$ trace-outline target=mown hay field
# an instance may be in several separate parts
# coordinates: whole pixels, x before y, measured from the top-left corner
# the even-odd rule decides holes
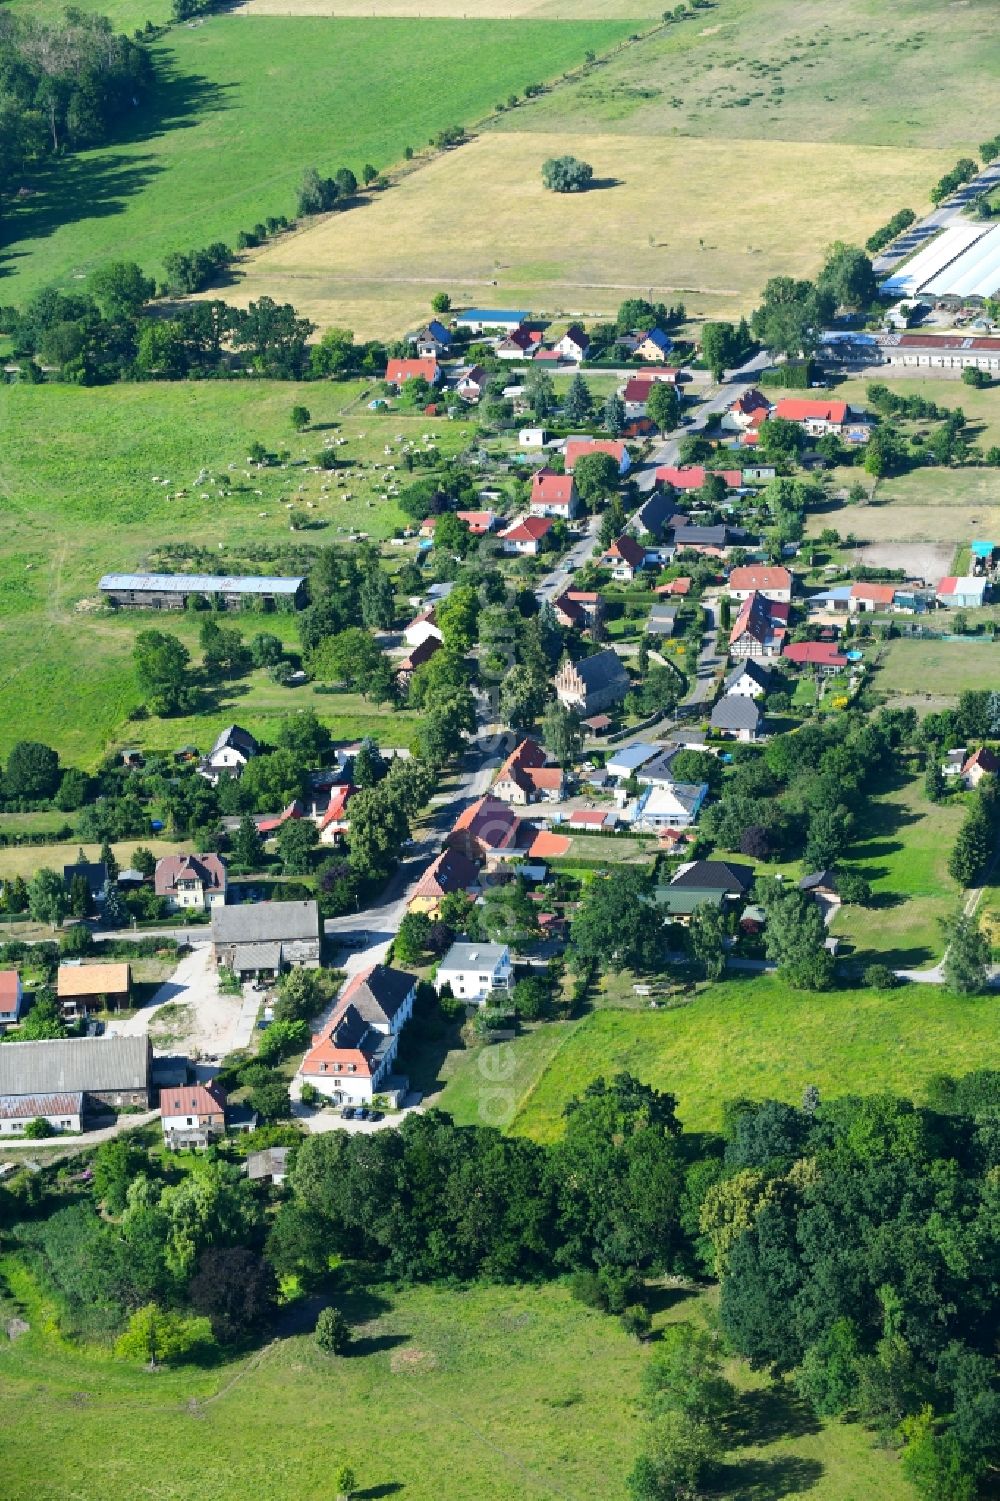
[[[627,294],[679,299],[696,312],[737,317],[750,307],[770,275],[814,275],[830,242],[846,234],[862,239],[910,196],[919,200],[950,159],[938,152],[760,142],[734,142],[579,133],[552,134],[489,132],[429,163],[361,213],[331,216],[248,257],[232,297],[243,303],[265,293],[291,301],[319,324],[343,323],[364,334],[389,334],[422,315],[430,289],[445,287],[456,305],[469,302],[530,307],[537,314],[607,316]],[[593,164],[597,186],[583,195],[557,195],[544,190],[540,176],[544,159],[570,152]]]
[[[31,196],[12,205],[3,222],[3,302],[16,305],[45,283],[72,284],[103,261],[126,253],[158,277],[167,251],[187,251],[220,239],[235,246],[237,233],[272,215],[294,215],[302,173],[312,165],[327,173],[345,164],[359,176],[366,162],[383,171],[402,161],[405,146],[426,150],[429,138],[444,127],[478,122],[500,99],[580,66],[588,50],[603,52],[625,37],[629,26],[619,21],[482,21],[363,18],[295,20],[220,14],[169,31],[152,49],[157,69],[157,86],[134,114],[127,137],[111,145],[68,157],[33,175]],[[351,215],[366,222],[371,211],[360,205]]]

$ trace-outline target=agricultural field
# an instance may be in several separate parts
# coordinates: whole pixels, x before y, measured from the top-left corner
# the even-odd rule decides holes
[[[898,697],[925,701],[927,710],[955,705],[959,694],[968,689],[982,689],[994,686],[1000,671],[1000,644],[973,639],[938,641],[923,639],[897,639],[886,644],[874,684],[877,690]]]
[[[355,528],[384,539],[405,521],[392,498],[386,501],[383,465],[394,462],[383,450],[432,435],[443,453],[455,452],[468,440],[467,424],[367,411],[364,383],[212,382],[160,385],[0,387],[0,428],[6,435],[0,458],[0,617],[5,645],[0,680],[6,712],[0,731],[0,759],[13,741],[27,735],[54,745],[69,764],[94,765],[109,744],[177,745],[206,738],[205,722],[194,737],[180,721],[123,726],[138,700],[131,668],[132,637],[152,620],[147,612],[94,613],[97,580],[107,571],[140,569],[159,544],[184,541],[213,550],[221,568],[247,544],[296,542],[311,548],[341,541]],[[250,727],[287,707],[313,706],[331,723],[362,706],[298,689],[281,689],[257,677],[234,686],[231,702],[219,703],[211,723],[217,728],[233,718],[233,704]],[[249,468],[245,453],[255,440],[272,452],[289,449],[288,467]],[[305,471],[327,442],[337,442],[342,467],[328,474]],[[291,407],[301,401],[312,412],[312,429],[297,435],[290,424]],[[267,628],[295,643],[295,617],[267,616]],[[290,533],[287,507],[292,503],[315,523],[306,531]],[[171,615],[170,626],[193,647],[197,623]],[[264,617],[242,616],[248,634],[262,626]]]
[[[460,1056],[438,1103],[461,1121],[476,1122],[484,1112],[513,1108],[511,1129],[545,1142],[558,1136],[564,1104],[596,1077],[624,1070],[679,1097],[678,1113],[687,1131],[719,1130],[726,1100],[773,1097],[797,1104],[807,1084],[816,1084],[825,1096],[886,1090],[920,1100],[932,1075],[998,1066],[994,999],[957,997],[938,985],[912,985],[888,994],[861,989],[809,994],[792,991],[774,976],[755,976],[729,980],[703,989],[686,1005],[655,1011],[600,1006],[577,1022],[544,1024],[512,1042],[498,1045],[487,1059],[480,1044]],[[518,1062],[522,1045],[528,1054],[527,1064]],[[500,1100],[506,1086],[512,1098]]]
[[[244,258],[230,299],[244,304],[265,292],[296,307],[320,325],[345,324],[366,335],[392,333],[418,319],[432,290],[444,286],[456,305],[472,303],[530,307],[539,316],[605,317],[629,294],[683,300],[690,312],[738,317],[750,308],[770,275],[813,276],[830,242],[846,233],[863,239],[909,197],[918,202],[950,160],[938,151],[833,146],[628,135],[582,127],[558,132],[493,131],[433,160],[359,214],[331,215]],[[569,152],[593,164],[597,185],[585,194],[557,195],[543,189],[542,161]],[[531,104],[511,113],[511,120],[532,118]],[[810,183],[809,213],[803,214],[803,181]],[[486,199],[496,206],[490,214],[481,212]]]
[[[241,1501],[249,1494],[280,1501],[327,1494],[336,1467],[348,1459],[359,1477],[358,1497],[401,1495],[409,1501],[436,1501],[446,1472],[449,1501],[545,1501],[594,1495],[624,1501],[624,1479],[643,1441],[637,1406],[640,1372],[650,1353],[620,1330],[618,1322],[572,1301],[564,1286],[362,1289],[345,1303],[349,1319],[364,1320],[354,1353],[342,1360],[322,1356],[308,1335],[279,1338],[256,1355],[219,1369],[148,1372],[66,1344],[40,1330],[46,1309],[29,1302],[30,1332],[0,1351],[0,1405],[5,1431],[5,1495],[8,1501],[95,1501],[108,1494],[155,1493],[165,1501]],[[781,1382],[774,1385],[734,1360],[725,1371],[739,1391],[716,1495],[723,1501],[809,1496],[810,1501],[850,1501],[862,1491],[895,1501],[913,1497],[895,1462],[855,1425],[816,1422]],[[654,1327],[681,1320],[701,1324],[712,1312],[712,1296],[665,1288],[654,1292]],[[392,1444],[371,1412],[392,1410]]]
[[[4,217],[3,302],[18,304],[45,283],[71,284],[105,260],[127,253],[153,274],[160,274],[163,254],[222,240],[234,245],[237,232],[270,215],[294,215],[302,173],[313,164],[328,172],[345,163],[359,175],[369,161],[382,171],[401,161],[406,145],[418,152],[444,126],[474,123],[509,94],[583,64],[586,50],[603,51],[626,35],[624,22],[535,22],[303,18],[291,23],[280,18],[216,15],[173,30],[153,47],[160,81],[151,99],[138,110],[128,140],[58,161],[33,181],[33,193]],[[370,219],[370,206],[351,211],[361,222]]]
[[[818,0],[719,0],[709,10],[659,33],[656,38],[542,100],[524,115],[501,120],[500,128],[589,133],[606,127],[634,137],[674,134],[687,137],[828,142],[871,146],[938,147],[957,157],[980,140],[979,121],[991,117],[995,79],[1000,68],[1000,34],[991,0],[972,0],[957,6],[937,0],[902,0],[888,12],[880,0],[841,0],[834,14]],[[902,181],[896,203],[917,209],[926,201],[929,179],[920,198],[912,198]],[[814,193],[817,179],[803,172],[802,192]],[[954,109],[954,88],[961,86],[963,108]],[[850,218],[842,226],[856,240],[859,234]]]
[[[420,18],[442,17],[471,20],[497,19],[508,20],[630,20],[660,20],[663,8],[652,0],[473,0],[375,0],[244,0],[236,8],[238,14],[257,16],[366,16]]]
[[[82,847],[87,860],[96,861],[100,858],[100,844],[68,840],[62,843],[0,847],[0,880],[21,876],[27,881],[42,866],[60,870],[66,864],[74,864]],[[111,844],[111,848],[121,870],[130,868],[135,849],[141,845],[149,850],[158,858],[181,851],[185,847],[169,840],[143,837]],[[63,817],[63,823],[71,821],[71,815]]]

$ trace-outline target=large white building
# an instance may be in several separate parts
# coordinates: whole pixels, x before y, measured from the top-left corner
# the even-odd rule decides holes
[[[438,993],[448,984],[455,998],[482,1004],[493,991],[509,991],[513,986],[513,968],[508,947],[500,944],[456,942],[442,960],[434,983]]]

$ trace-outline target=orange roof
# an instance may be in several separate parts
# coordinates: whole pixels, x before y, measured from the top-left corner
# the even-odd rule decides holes
[[[729,576],[729,585],[731,589],[741,590],[745,589],[758,590],[774,589],[789,590],[792,584],[792,574],[784,567],[745,566],[733,569]]]
[[[324,830],[330,825],[344,820],[347,802],[357,789],[352,785],[343,785],[333,790],[329,804],[319,824],[320,831]]]
[[[564,455],[565,471],[571,473],[575,464],[580,458],[593,453],[605,453],[614,458],[620,467],[627,451],[624,443],[616,440],[582,439],[566,441]]]
[[[692,580],[688,577],[679,577],[654,589],[654,593],[658,595],[666,594],[687,595],[690,591]]]
[[[13,1002],[17,998],[19,982],[19,972],[15,969],[0,971],[0,1005],[6,1002]]]
[[[433,357],[422,358],[392,358],[388,359],[385,379],[388,383],[399,384],[415,377],[422,377],[432,384],[436,380],[439,366]]]
[[[876,604],[893,605],[897,586],[861,582],[852,584],[850,597],[854,599],[863,600]]]
[[[792,421],[820,420],[842,425],[846,420],[848,407],[846,402],[797,398],[782,398],[778,403],[772,416]]]
[[[160,1097],[161,1116],[197,1115],[217,1115],[225,1110],[225,1094],[215,1086],[211,1088],[201,1085],[161,1088]]]
[[[521,769],[535,788],[541,789],[560,790],[564,779],[562,769],[558,767],[526,767]]]
[[[472,534],[482,534],[487,532],[491,529],[496,516],[492,510],[475,511],[465,510],[460,510],[455,513],[460,521],[465,523]]]
[[[57,993],[59,997],[71,997],[103,994],[113,995],[127,993],[130,987],[130,967],[128,963],[108,963],[104,964],[60,965],[57,977]]]
[[[559,505],[570,506],[575,498],[574,483],[570,475],[556,473],[544,467],[533,475],[530,500],[532,504]]]
[[[528,851],[529,858],[558,858],[566,855],[571,847],[571,841],[568,837],[554,834],[547,831],[539,831],[535,837]]]

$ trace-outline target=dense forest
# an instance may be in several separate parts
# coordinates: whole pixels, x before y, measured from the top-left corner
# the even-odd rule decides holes
[[[550,1147],[453,1122],[434,1110],[374,1135],[324,1134],[297,1145],[289,1184],[277,1191],[250,1184],[222,1153],[182,1167],[120,1139],[97,1149],[92,1181],[21,1173],[0,1190],[3,1237],[29,1263],[57,1301],[66,1333],[118,1342],[121,1355],[183,1354],[196,1341],[238,1345],[267,1329],[279,1286],[326,1291],[333,1305],[347,1268],[382,1281],[538,1281],[564,1276],[576,1297],[617,1317],[640,1339],[649,1332],[649,1280],[667,1274],[721,1285],[720,1325],[709,1346],[672,1337],[654,1358],[648,1452],[638,1457],[630,1488],[638,1499],[702,1494],[714,1461],[706,1420],[726,1390],[717,1377],[719,1352],[731,1351],[795,1386],[820,1416],[861,1421],[883,1443],[897,1447],[920,1495],[939,1501],[974,1497],[1000,1443],[996,1350],[1000,1237],[1000,1073],[936,1079],[926,1108],[888,1095],[823,1101],[811,1087],[798,1108],[776,1101],[732,1103],[720,1138],[683,1134],[673,1098],[624,1075],[597,1081],[567,1107],[564,1135]],[[679,1364],[687,1369],[687,1399],[673,1401]]]

